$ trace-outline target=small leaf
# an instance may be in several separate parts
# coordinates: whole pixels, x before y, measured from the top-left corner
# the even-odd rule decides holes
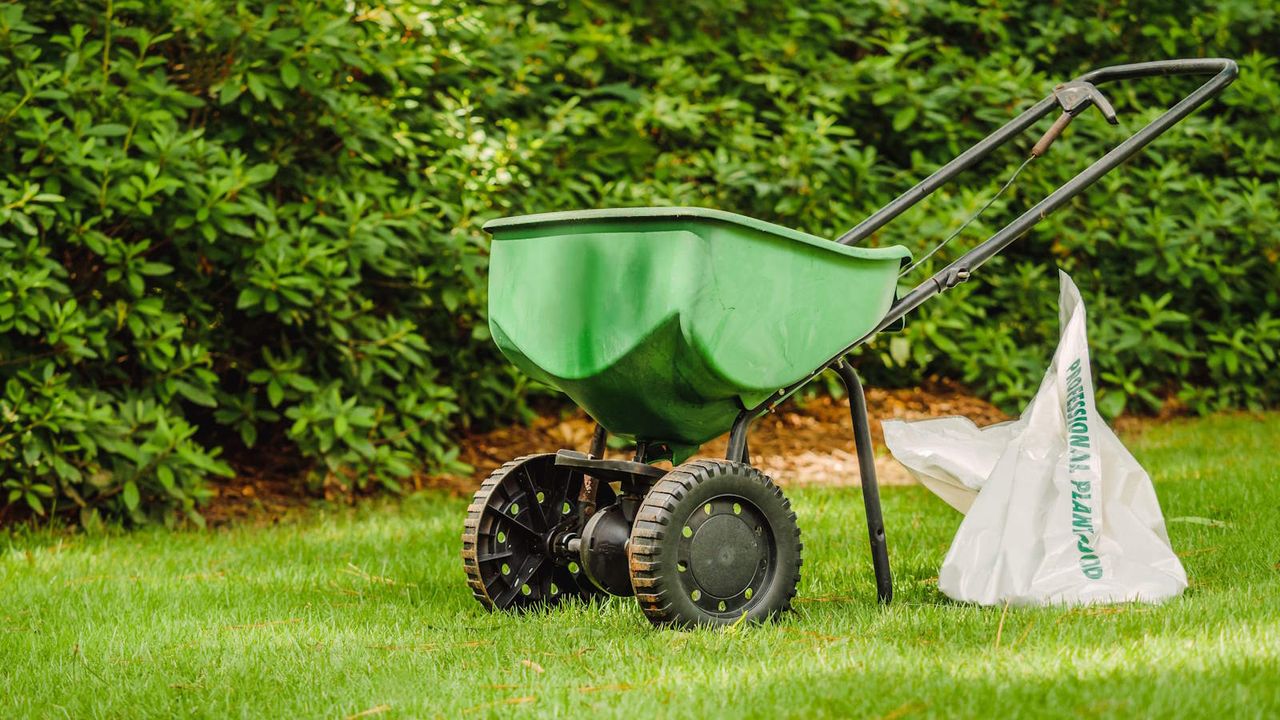
[[[892,126],[894,130],[900,132],[909,128],[916,118],[918,110],[913,106],[907,106],[900,109],[894,116],[892,122]]]
[[[129,128],[123,124],[113,123],[104,123],[90,128],[85,134],[96,137],[116,137],[125,135],[129,132]]]
[[[127,508],[131,511],[135,511],[138,507],[140,500],[140,496],[138,488],[133,479],[125,482],[122,495],[122,498]]]
[[[241,290],[238,296],[236,304],[236,309],[246,309],[258,304],[262,295],[257,287],[246,287]]]
[[[163,487],[167,488],[173,488],[175,485],[175,477],[171,468],[167,465],[160,465],[157,469],[157,477]]]
[[[241,95],[242,90],[235,78],[229,78],[222,86],[219,92],[218,101],[220,105],[227,105],[235,101]]]
[[[267,391],[269,401],[273,407],[278,407],[283,400],[284,391],[281,385],[273,378],[268,384]]]
[[[286,62],[280,67],[281,79],[286,88],[292,89],[296,87],[300,80],[300,74],[296,66],[290,62]]]
[[[1114,418],[1120,415],[1123,411],[1125,407],[1127,399],[1122,393],[1116,391],[1112,391],[1101,394],[1097,399],[1097,410],[1106,418]]]
[[[182,381],[175,381],[174,385],[174,389],[180,394],[188,400],[198,405],[206,407],[217,407],[217,401],[211,394],[204,390]]]
[[[246,75],[246,82],[249,90],[255,99],[262,101],[265,97],[265,89],[261,79],[257,74],[250,73]]]
[[[292,374],[287,377],[288,384],[301,392],[312,393],[319,391],[319,386],[309,377],[302,375]]]
[[[894,363],[900,366],[906,365],[910,358],[910,342],[907,338],[899,336],[893,336],[889,342],[890,355]]]
[[[278,170],[278,166],[274,164],[265,163],[255,165],[245,173],[245,180],[253,184],[257,184],[268,181],[275,176]]]
[[[33,236],[38,235],[38,229],[26,214],[14,211],[10,217],[23,233]]]

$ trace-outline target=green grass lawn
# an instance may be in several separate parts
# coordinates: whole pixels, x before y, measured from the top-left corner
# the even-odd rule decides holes
[[[792,493],[807,547],[797,611],[771,625],[720,631],[653,631],[631,598],[517,617],[484,613],[466,589],[458,553],[465,499],[432,494],[345,510],[319,510],[284,526],[171,533],[158,529],[104,537],[44,532],[0,535],[0,716],[71,717],[203,716],[344,717],[626,716],[649,717],[1185,716],[1264,717],[1280,712],[1280,414],[1174,422],[1125,438],[1155,478],[1173,541],[1192,579],[1186,595],[1164,605],[1031,610],[974,608],[952,604],[936,588],[936,572],[961,516],[919,488],[887,488],[883,495],[898,598],[890,608],[876,607],[857,489],[811,489]]]

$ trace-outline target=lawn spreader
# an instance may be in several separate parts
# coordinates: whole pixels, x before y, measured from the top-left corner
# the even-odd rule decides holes
[[[1233,60],[1185,59],[1103,67],[1055,88],[1053,92],[834,241],[731,213],[699,208],[637,208],[537,214],[491,221],[490,316],[492,335],[504,355],[527,375],[563,391],[598,423],[589,449],[520,456],[485,479],[467,510],[462,553],[469,586],[486,609],[521,609],[604,593],[636,596],[655,625],[695,626],[761,620],[790,607],[799,579],[802,546],[795,514],[777,484],[749,463],[748,430],[754,421],[828,369],[836,373],[847,389],[879,602],[891,601],[892,582],[863,389],[845,355],[878,333],[898,329],[908,313],[930,298],[969,279],[975,269],[1230,84],[1238,72]],[[910,253],[902,247],[860,248],[858,243],[1056,109],[1060,115],[1033,148],[1027,161],[1042,156],[1075,116],[1095,105],[1112,124],[1116,114],[1097,84],[1165,75],[1213,75],[1204,84],[986,240],[900,297],[895,294]],[[700,445],[729,431],[726,458],[688,461]],[[632,460],[605,459],[609,434],[635,442]]]

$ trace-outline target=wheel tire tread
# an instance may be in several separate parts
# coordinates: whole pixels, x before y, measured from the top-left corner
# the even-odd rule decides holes
[[[630,544],[630,566],[633,586],[642,609],[652,624],[661,627],[690,625],[692,620],[681,615],[676,607],[665,598],[672,587],[670,581],[661,572],[660,556],[667,531],[674,526],[674,513],[679,506],[701,483],[732,473],[737,473],[764,486],[779,502],[790,527],[795,531],[795,579],[784,599],[770,614],[780,613],[789,610],[798,585],[803,549],[795,514],[788,499],[767,475],[748,465],[716,460],[696,460],[680,466],[662,477],[646,495],[637,513]]]
[[[537,454],[521,455],[505,463],[490,474],[480,485],[467,509],[462,536],[462,559],[468,585],[477,601],[489,611],[496,610],[496,603],[489,595],[481,577],[477,551],[479,526],[484,510],[493,492],[511,471],[525,462],[538,456]]]

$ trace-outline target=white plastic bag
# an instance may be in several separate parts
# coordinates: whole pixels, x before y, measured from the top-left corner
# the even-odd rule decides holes
[[[1158,601],[1179,595],[1187,585],[1185,573],[1169,542],[1151,479],[1096,412],[1090,372],[1084,306],[1072,279],[1060,272],[1060,345],[1036,395],[1018,420],[981,429],[965,418],[954,417],[912,422],[886,421],[883,425],[885,440],[892,453],[919,480],[965,516],[939,573],[939,588],[953,599],[987,605],[1081,604],[1132,601]]]

